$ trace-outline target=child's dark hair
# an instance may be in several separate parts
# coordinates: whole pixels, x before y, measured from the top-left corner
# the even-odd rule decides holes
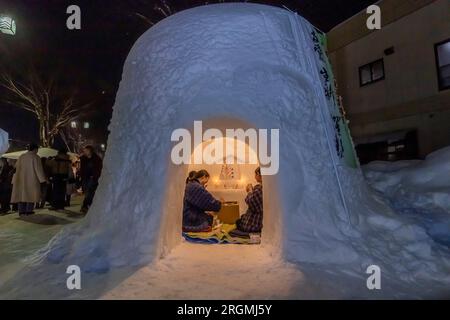
[[[187,178],[186,179],[186,184],[195,179],[195,177],[197,172],[195,171],[190,171]]]
[[[255,174],[260,175],[261,175],[261,171],[260,167],[259,167],[255,169]]]
[[[186,179],[186,184],[190,182],[190,181],[197,180],[203,177],[207,177],[209,178],[210,176],[208,172],[206,170],[202,169],[203,170],[195,171],[191,171]]]
[[[210,176],[210,175],[206,170],[202,169],[202,170],[197,171],[195,175],[195,179],[199,179],[203,177],[205,177],[209,178]]]

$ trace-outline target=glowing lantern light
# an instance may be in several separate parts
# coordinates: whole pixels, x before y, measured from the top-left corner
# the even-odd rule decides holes
[[[11,17],[5,16],[0,15],[0,31],[3,33],[11,35],[15,35],[16,31],[16,26],[15,22]]]

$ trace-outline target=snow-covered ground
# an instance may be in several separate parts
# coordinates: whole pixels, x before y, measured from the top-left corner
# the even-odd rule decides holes
[[[66,299],[220,299],[348,299],[363,298],[368,299],[391,298],[437,298],[450,297],[450,290],[444,283],[434,282],[418,282],[413,285],[398,278],[383,274],[381,291],[369,291],[366,286],[367,275],[363,272],[356,274],[344,265],[320,264],[294,264],[283,261],[273,248],[259,245],[206,245],[183,242],[164,258],[141,268],[131,267],[102,272],[82,274],[82,290],[69,291],[64,283],[68,276],[65,265],[48,265],[45,270],[37,270],[29,265],[33,253],[47,243],[51,237],[65,225],[74,224],[83,219],[77,213],[81,199],[77,198],[73,206],[65,212],[39,210],[37,215],[24,221],[15,214],[0,216],[0,272],[2,279],[0,286],[0,299],[24,298],[43,299],[49,298]],[[20,285],[15,281],[7,281],[16,277],[20,279]]]
[[[33,248],[22,242],[16,244],[14,256],[15,265],[1,266],[1,273],[5,280],[16,274],[22,279],[20,288],[13,281],[0,288],[0,299],[138,299],[349,299],[412,298],[435,298],[450,297],[450,293],[444,284],[435,283],[432,287],[429,282],[412,286],[397,278],[383,277],[381,290],[368,290],[366,286],[367,274],[354,275],[343,266],[332,265],[294,264],[283,261],[268,248],[258,245],[212,245],[192,244],[184,242],[164,258],[141,268],[122,268],[103,273],[90,273],[82,275],[82,290],[69,291],[65,284],[67,277],[65,266],[50,264],[46,270],[35,270],[24,265],[32,251],[46,242],[53,232],[48,232],[48,228],[36,225],[33,228],[28,228],[26,234],[32,233]],[[15,230],[24,237],[23,231]],[[8,237],[4,240],[11,242],[12,238]],[[45,278],[45,282],[35,281]],[[0,254],[2,261],[4,256]]]
[[[450,290],[445,284],[438,281],[411,284],[387,274],[382,276],[382,290],[368,290],[366,286],[367,275],[363,272],[357,275],[342,265],[293,264],[285,262],[269,248],[258,245],[212,245],[192,244],[184,242],[164,258],[141,268],[121,268],[107,272],[82,274],[82,290],[69,291],[65,282],[68,276],[65,265],[48,265],[45,270],[28,266],[30,255],[38,248],[42,247],[64,224],[63,219],[76,223],[77,218],[67,218],[67,213],[50,212],[46,210],[38,212],[42,217],[34,221],[47,221],[46,225],[21,221],[14,215],[0,217],[2,248],[0,252],[0,273],[6,285],[0,286],[0,299],[49,299],[213,299],[330,299],[437,298],[450,297]],[[15,276],[20,279],[20,285],[15,281],[7,282]],[[69,209],[76,211],[77,207]]]
[[[27,265],[27,258],[41,248],[56,234],[60,231],[63,226],[78,222],[84,216],[79,213],[80,205],[82,199],[76,196],[72,202],[72,206],[63,211],[52,211],[45,209],[35,210],[36,214],[28,217],[19,217],[17,212],[13,213],[0,215],[0,273],[1,277],[0,286]]]
[[[382,290],[369,290],[366,285],[368,275],[362,272],[358,275],[350,272],[344,265],[293,264],[286,262],[270,252],[274,252],[258,245],[206,245],[192,244],[184,242],[176,248],[165,258],[138,270],[118,285],[99,297],[103,299],[358,299],[437,298],[450,297],[450,289],[443,284],[417,283],[413,286],[393,277],[383,275]]]
[[[424,161],[418,160],[391,162],[373,162],[363,167],[364,174],[368,182],[383,198],[387,199],[394,209],[400,214],[410,218],[416,223],[425,227],[429,235],[436,241],[446,246],[450,247],[450,146],[430,154]]]
[[[293,297],[295,288],[303,279],[303,273],[293,265],[286,263],[271,255],[262,247],[258,245],[203,245],[184,242],[173,250],[171,254],[152,265],[143,268],[102,297],[104,299],[280,299]],[[244,258],[246,263],[241,263]]]

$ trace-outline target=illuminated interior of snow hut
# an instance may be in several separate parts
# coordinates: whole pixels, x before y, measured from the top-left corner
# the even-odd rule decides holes
[[[210,214],[214,217],[213,235],[208,233],[203,236],[207,239],[216,236],[217,232],[225,232],[231,229],[241,215],[245,214],[247,207],[245,200],[248,193],[257,182],[255,180],[255,171],[258,167],[258,157],[256,152],[247,142],[236,138],[222,137],[207,140],[196,146],[191,157],[191,163],[188,168],[189,172],[204,170],[208,172],[210,176],[206,188],[214,198],[222,202],[222,206],[220,212]],[[202,164],[195,164],[194,157],[195,153],[209,154],[211,150],[213,158],[220,153],[216,161],[208,161],[208,159]],[[234,243],[244,238],[241,236],[234,240]],[[255,242],[258,242],[256,235],[252,235]]]

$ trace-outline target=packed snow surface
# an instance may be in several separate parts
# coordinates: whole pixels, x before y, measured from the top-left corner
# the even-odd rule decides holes
[[[0,129],[0,155],[4,153],[8,150],[9,146],[8,139],[8,134],[4,130]]]
[[[118,286],[104,295],[102,299],[243,299],[285,299],[294,296],[295,287],[302,281],[303,275],[301,271],[293,265],[282,261],[270,255],[261,246],[237,245],[225,245],[221,246],[199,245],[185,242],[176,247],[168,257],[159,261],[153,265],[144,267]],[[245,264],[240,260],[245,256]]]
[[[370,185],[384,196],[398,212],[416,221],[424,226],[429,234],[437,241],[450,248],[450,146],[430,154],[425,160],[399,161],[394,163],[386,162],[373,162],[367,165],[363,168],[366,177]]]
[[[447,295],[450,287],[450,255],[447,247],[435,241],[424,226],[394,210],[382,195],[374,192],[367,184],[360,170],[339,166],[338,171],[348,210],[344,207],[332,162],[323,114],[325,99],[311,35],[313,28],[306,20],[286,10],[256,4],[223,4],[198,7],[175,14],[152,27],[134,45],[125,63],[122,79],[115,102],[103,172],[94,203],[87,217],[80,223],[65,228],[31,259],[33,263],[0,288],[0,295],[13,288],[16,297],[30,296],[34,292],[41,296],[69,295],[64,289],[66,266],[78,264],[85,274],[116,282],[124,277],[117,274],[121,268],[141,269],[130,282],[160,277],[176,281],[179,288],[164,289],[159,281],[160,291],[127,291],[134,296],[160,297],[164,296],[189,298],[187,288],[204,290],[191,295],[206,296],[212,288],[196,288],[194,282],[203,282],[201,273],[192,272],[199,263],[208,271],[207,282],[212,284],[213,270],[228,249],[238,271],[233,274],[223,267],[217,269],[216,278],[242,283],[244,272],[256,270],[242,296],[260,297],[259,281],[268,291],[272,288],[282,296],[304,298],[300,291],[288,291],[287,277],[301,278],[301,272],[308,274],[304,292],[313,287],[320,288],[308,297],[371,297],[366,285],[366,267],[376,264],[381,268],[386,297],[426,297]],[[181,205],[187,166],[175,166],[170,162],[171,134],[177,128],[192,128],[194,120],[203,120],[206,127],[280,129],[280,171],[276,176],[264,177],[264,227],[261,246],[238,249],[218,248],[220,255],[208,254],[215,249],[183,244],[181,238]],[[267,282],[260,275],[274,266],[282,266],[283,275],[270,275]],[[105,283],[99,280],[95,286],[90,282],[80,295],[90,296]],[[182,269],[185,265],[194,280],[183,283]],[[231,294],[232,285],[224,290],[224,297],[239,297]],[[250,259],[246,270],[247,256],[256,257],[260,254],[263,260]],[[178,270],[172,277],[163,268]],[[105,297],[121,297],[116,290]]]

